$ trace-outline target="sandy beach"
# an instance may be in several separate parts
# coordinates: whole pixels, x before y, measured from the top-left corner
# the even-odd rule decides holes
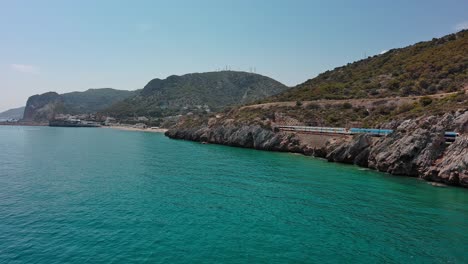
[[[101,128],[114,129],[129,131],[143,132],[160,133],[164,133],[169,129],[159,128],[153,128],[155,129],[149,128],[144,129],[142,128],[137,128],[122,126],[104,126]]]

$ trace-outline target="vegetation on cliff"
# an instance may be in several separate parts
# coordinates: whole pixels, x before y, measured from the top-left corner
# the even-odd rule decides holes
[[[100,111],[109,107],[117,102],[121,101],[132,96],[137,92],[134,91],[118,90],[110,88],[103,88],[99,89],[89,89],[83,92],[74,92],[62,94],[67,113],[76,114],[90,113],[94,113]]]
[[[393,49],[383,54],[374,56],[327,71],[285,92],[267,99],[268,102],[283,101],[299,101],[323,99],[379,98],[401,96],[427,95],[446,92],[454,92],[459,90],[468,82],[468,30],[464,30],[457,33],[434,39],[430,41],[421,42],[404,48]]]
[[[284,105],[278,104],[253,106],[236,109],[230,112],[227,118],[231,118],[245,122],[268,119],[281,124],[318,126],[361,127],[380,127],[384,124],[392,120],[397,121],[414,118],[425,115],[442,115],[446,113],[468,108],[468,95],[464,90],[450,94],[418,97],[371,99],[331,100],[323,100],[303,102],[293,105]]]
[[[295,102],[271,103],[232,108],[227,108],[223,112],[206,115],[196,115],[183,117],[176,127],[181,128],[222,125],[227,121],[231,123],[250,125],[260,125],[264,127],[271,127],[275,125],[298,125],[342,127],[370,127],[379,128],[388,127],[392,122],[396,126],[403,120],[416,118],[421,116],[438,115],[468,109],[468,94],[464,91],[449,93],[451,94],[397,98],[371,99],[329,100],[304,101],[299,104]]]
[[[238,123],[267,125],[275,123],[295,125],[329,126],[380,127],[388,124],[392,120],[396,123],[405,119],[431,115],[441,115],[461,109],[468,109],[468,96],[465,92],[468,88],[468,31],[464,30],[441,38],[415,44],[405,48],[394,49],[382,54],[337,68],[322,74],[284,92],[260,101],[255,105],[227,109],[216,122],[221,123],[225,120],[234,120]],[[179,126],[189,126],[193,123],[208,122],[209,117],[185,117]]]

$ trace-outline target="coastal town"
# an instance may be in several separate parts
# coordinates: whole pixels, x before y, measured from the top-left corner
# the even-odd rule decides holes
[[[15,126],[19,125],[24,126],[40,126],[63,127],[84,127],[107,128],[111,128],[123,130],[134,131],[154,132],[163,133],[168,130],[157,126],[149,126],[147,123],[151,120],[148,118],[143,116],[132,119],[126,119],[126,123],[121,122],[116,118],[92,114],[82,114],[78,115],[64,114],[57,114],[54,119],[52,119],[47,122],[35,122],[25,121],[21,119],[8,119],[0,120],[0,125],[6,125]]]

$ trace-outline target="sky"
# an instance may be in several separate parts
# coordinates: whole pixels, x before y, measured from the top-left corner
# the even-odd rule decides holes
[[[141,89],[151,79],[188,73],[213,71],[227,67],[232,70],[251,71],[271,77],[289,86],[299,84],[327,70],[394,48],[402,47],[468,28],[468,1],[446,0],[341,1],[285,0],[196,0],[190,1],[124,0],[0,0],[0,111],[25,105],[27,98],[32,95],[52,91],[60,93],[106,87],[129,90]]]

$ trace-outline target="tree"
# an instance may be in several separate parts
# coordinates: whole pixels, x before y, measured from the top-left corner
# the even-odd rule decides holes
[[[352,104],[348,102],[344,102],[346,103],[343,103],[343,108],[346,109],[351,109],[352,108]]]
[[[418,84],[419,87],[423,89],[427,89],[429,87],[429,83],[424,79],[421,79]]]

